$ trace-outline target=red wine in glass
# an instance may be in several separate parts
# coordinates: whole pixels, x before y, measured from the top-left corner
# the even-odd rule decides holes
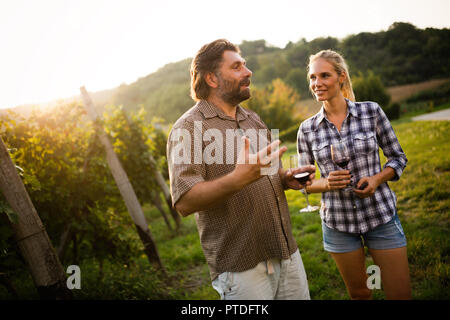
[[[295,169],[299,167],[303,167],[309,165],[308,159],[306,155],[305,154],[301,154],[299,155],[295,154],[290,156],[290,167],[291,169]],[[313,212],[319,210],[319,206],[312,206],[309,204],[308,195],[306,191],[306,188],[304,187],[301,191],[305,196],[307,206],[298,211],[302,213],[305,212]],[[310,173],[308,172],[302,172],[304,173],[299,173],[293,176],[302,186],[305,186],[305,185],[309,178]]]
[[[343,142],[339,141],[340,142],[331,145],[331,155],[333,162],[341,168],[346,169],[350,159],[349,153],[347,148]]]
[[[331,145],[331,155],[333,162],[343,170],[347,170],[347,166],[350,160],[350,155],[346,146],[342,141],[340,141],[336,143]],[[345,187],[346,190],[350,189],[349,187]],[[352,184],[352,182],[350,182],[350,187]]]
[[[349,159],[347,158],[345,158],[343,159],[338,160],[340,161],[336,160],[335,162],[340,168],[345,169],[346,169],[349,162]]]
[[[305,173],[300,173],[295,175],[294,177],[301,185],[305,185],[309,178],[310,173],[308,172],[303,172]]]

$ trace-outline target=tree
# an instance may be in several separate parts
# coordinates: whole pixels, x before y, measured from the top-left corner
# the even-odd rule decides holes
[[[367,76],[365,76],[361,73],[357,76],[352,79],[352,82],[356,100],[359,101],[372,101],[376,102],[381,106],[387,107],[389,104],[391,98],[384,86],[379,76],[377,76],[371,71],[369,71]]]
[[[287,75],[285,80],[287,84],[293,88],[295,88],[298,94],[305,95],[308,93],[309,89],[309,84],[307,80],[306,68],[292,68]]]
[[[266,41],[263,39],[259,39],[261,40],[249,41],[244,40],[239,46],[240,49],[243,56],[245,56],[256,55],[275,51],[280,50],[279,48],[272,46],[267,45]]]
[[[253,81],[256,83],[267,84],[271,82],[275,77],[277,72],[275,67],[271,64],[263,64],[263,66],[257,71],[253,77]]]
[[[290,46],[287,50],[287,58],[290,63],[292,67],[298,67],[302,69],[306,68],[308,62],[308,58],[311,53],[308,46],[308,42],[304,39],[301,39],[300,41],[295,44]]]
[[[295,114],[295,103],[299,100],[299,96],[294,89],[285,84],[281,79],[274,79],[270,85],[263,89],[252,89],[252,98],[243,103],[244,106],[256,112],[266,124],[269,129],[278,129],[281,131],[286,129],[297,123],[299,119],[296,119]]]

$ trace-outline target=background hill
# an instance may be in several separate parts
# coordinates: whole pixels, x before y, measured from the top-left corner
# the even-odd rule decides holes
[[[370,33],[365,32],[339,39],[331,37],[314,39],[310,41],[302,39],[296,42],[290,42],[283,48],[272,46],[264,40],[244,41],[239,45],[249,67],[253,71],[252,84],[253,88],[260,89],[270,86],[274,79],[278,78],[296,91],[297,96],[296,111],[303,116],[314,113],[319,105],[312,100],[308,88],[306,69],[309,56],[323,49],[333,49],[343,54],[348,63],[352,77],[364,76],[371,72],[380,79],[384,86],[391,88],[387,91],[392,95],[391,102],[398,102],[421,90],[434,88],[448,81],[450,74],[450,29],[436,29],[432,28],[420,29],[409,23],[396,22],[385,31]],[[155,116],[160,117],[171,123],[194,104],[189,95],[190,78],[189,69],[192,57],[184,60],[168,64],[156,71],[130,84],[123,84],[116,88],[92,93],[92,97],[97,107],[103,111],[107,105],[123,106],[125,110],[134,112],[143,107],[147,113],[148,122]],[[34,107],[31,106],[20,106],[14,110],[27,116]],[[51,102],[50,106],[79,100],[78,96]]]
[[[333,49],[342,53],[348,62],[351,75],[366,74],[371,70],[376,75],[380,77],[384,85],[389,87],[421,82],[433,79],[446,78],[450,76],[450,29],[418,29],[413,24],[397,22],[390,26],[388,30],[375,33],[359,33],[340,40],[332,37],[319,38],[309,41],[302,39],[294,43],[288,43],[285,48],[270,46],[265,40],[245,41],[240,45],[241,52],[253,74],[253,86],[261,88],[270,84],[274,79],[279,78],[297,91],[301,100],[310,98],[306,76],[306,67],[309,56],[323,49]],[[135,110],[142,104],[150,117],[159,116],[172,123],[194,103],[189,96],[189,68],[192,57],[184,60],[166,65],[157,71],[128,85],[124,84],[112,91],[111,96],[93,97],[98,105],[121,105],[130,110]]]

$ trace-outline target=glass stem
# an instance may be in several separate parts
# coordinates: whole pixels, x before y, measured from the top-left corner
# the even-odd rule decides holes
[[[308,195],[306,191],[306,189],[302,189],[305,190],[303,192],[305,196],[308,208],[309,206],[310,208],[309,200],[308,199]]]

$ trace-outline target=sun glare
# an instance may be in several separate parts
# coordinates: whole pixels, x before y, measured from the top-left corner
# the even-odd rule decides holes
[[[270,44],[283,47],[290,41],[295,42],[303,38],[311,40],[317,37],[331,36],[340,38],[363,31],[374,32],[387,29],[394,21],[408,21],[419,27],[448,27],[449,2],[434,0],[426,1],[378,1],[369,3],[360,1],[322,1],[319,9],[316,3],[290,0],[249,2],[235,1],[222,2],[206,1],[169,1],[165,2],[143,1],[28,1],[21,0],[0,3],[0,34],[3,48],[0,53],[0,85],[2,93],[0,97],[0,108],[13,107],[17,105],[43,103],[57,99],[79,95],[79,87],[84,85],[91,92],[117,87],[122,83],[130,83],[155,71],[163,65],[193,56],[201,45],[218,38],[226,38],[235,43],[250,40],[264,39]]]

